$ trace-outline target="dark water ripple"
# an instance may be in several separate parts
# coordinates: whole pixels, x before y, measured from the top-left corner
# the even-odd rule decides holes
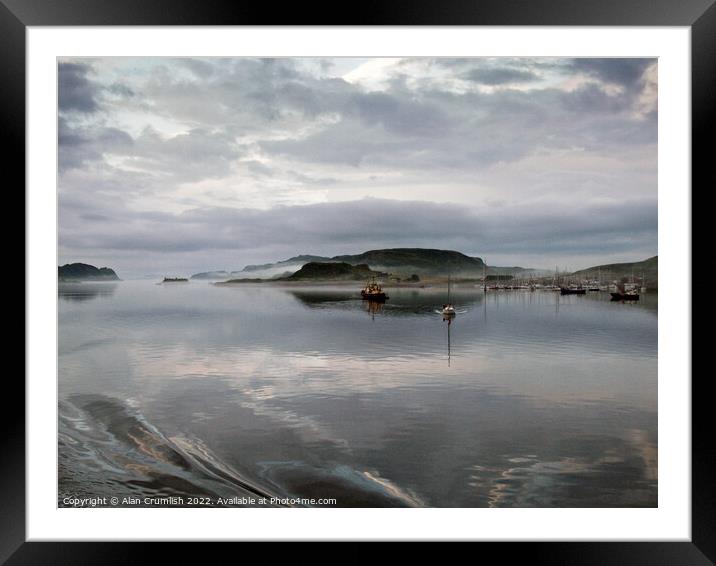
[[[103,483],[113,485],[112,494],[121,498],[126,496],[145,497],[178,495],[185,496],[253,495],[270,498],[272,494],[252,485],[216,458],[200,441],[183,438],[168,439],[136,412],[112,398],[94,395],[72,397],[72,405],[66,402],[60,404],[60,479],[61,491],[77,496],[78,492],[96,496],[98,492],[93,480],[98,471],[103,477]]]

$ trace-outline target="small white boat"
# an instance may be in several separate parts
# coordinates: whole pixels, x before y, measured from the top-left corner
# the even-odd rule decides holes
[[[448,277],[448,292],[447,303],[442,305],[442,309],[441,312],[444,317],[447,317],[456,315],[456,311],[454,305],[450,301],[450,277]]]

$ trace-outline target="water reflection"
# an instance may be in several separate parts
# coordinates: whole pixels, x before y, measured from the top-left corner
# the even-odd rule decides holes
[[[379,314],[383,312],[385,304],[385,301],[381,301],[363,300],[365,310],[371,315],[371,319],[374,320],[376,314]]]
[[[346,288],[295,288],[260,285],[229,288],[192,283],[171,289],[146,283],[122,282],[107,299],[82,303],[62,300],[59,305],[60,491],[77,495],[183,493],[230,494],[259,493],[306,497],[337,497],[340,506],[655,506],[657,490],[656,304],[632,307],[589,296],[565,296],[544,292],[490,292],[457,286],[451,293],[459,314],[446,320],[438,310],[445,299],[443,290],[392,288],[388,302],[372,304]]]
[[[448,367],[450,367],[451,355],[451,341],[450,328],[452,323],[456,316],[456,313],[443,313],[442,316],[442,320],[446,323],[447,329],[447,343],[448,363]]]
[[[100,297],[111,297],[115,292],[117,287],[117,283],[103,282],[60,282],[58,285],[58,297],[66,301],[82,302],[94,299]]]
[[[342,289],[307,289],[297,290],[289,289],[285,291],[289,293],[307,307],[311,308],[315,308],[323,305],[347,301],[357,302],[362,300],[360,296],[357,292],[353,292],[344,288]]]
[[[438,289],[402,288],[390,288],[390,298],[383,302],[380,309],[376,306],[366,307],[366,303],[377,303],[379,302],[362,299],[356,290],[343,288],[282,289],[282,291],[292,296],[307,308],[313,309],[338,310],[373,310],[374,314],[379,311],[387,316],[422,316],[434,314],[444,302],[444,292]],[[483,293],[472,288],[462,290],[458,289],[453,290],[454,302],[465,312],[478,306],[484,301]]]

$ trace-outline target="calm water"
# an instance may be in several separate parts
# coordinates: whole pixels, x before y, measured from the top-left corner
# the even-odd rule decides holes
[[[638,304],[611,303],[605,293],[560,297],[558,293],[511,291],[486,294],[470,285],[453,289],[458,315],[449,326],[436,311],[446,297],[442,289],[389,289],[390,299],[382,308],[370,309],[353,288],[281,288],[264,285],[216,287],[206,283],[159,285],[143,280],[116,283],[61,285],[59,300],[59,505],[64,497],[239,497],[243,496],[335,498],[339,506],[551,507],[657,506],[657,296],[644,294]]]

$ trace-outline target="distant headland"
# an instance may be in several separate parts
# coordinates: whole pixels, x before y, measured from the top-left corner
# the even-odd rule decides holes
[[[317,262],[309,262],[301,267],[298,271],[290,275],[282,277],[276,277],[270,280],[277,282],[333,281],[363,281],[371,277],[388,277],[388,273],[373,270],[366,264],[352,265],[345,262],[329,262],[325,263]],[[219,284],[227,284],[265,281],[267,280],[247,279],[232,279]]]
[[[290,280],[318,278],[323,279],[333,271],[339,280],[355,276],[360,278],[355,270],[348,272],[345,265],[356,267],[364,266],[373,272],[404,278],[416,275],[422,277],[444,277],[451,273],[454,277],[482,277],[486,267],[481,258],[468,256],[460,252],[449,250],[414,248],[393,248],[366,251],[360,254],[328,257],[304,254],[281,261],[259,265],[249,265],[239,272],[214,271],[195,274],[191,279],[220,279],[224,278],[244,280],[250,279]],[[300,272],[304,267],[311,266],[307,272]],[[323,269],[317,266],[323,265],[332,266]]]
[[[433,282],[443,280],[450,276],[455,280],[481,280],[486,276],[488,280],[496,278],[534,279],[554,277],[553,272],[542,269],[488,266],[481,257],[472,257],[457,251],[419,248],[392,248],[366,251],[360,254],[328,257],[305,254],[273,263],[246,266],[242,271],[214,271],[195,274],[192,279],[220,280],[222,284],[273,282],[346,281],[364,280],[374,276],[394,283],[409,284]],[[574,272],[574,276],[595,275],[601,270],[602,275],[614,278],[622,278],[632,275],[645,278],[653,289],[658,286],[658,255],[640,262],[612,264],[592,267]],[[570,275],[562,271],[561,276]]]
[[[119,281],[120,279],[117,275],[114,270],[108,267],[102,267],[98,268],[92,265],[81,263],[72,263],[58,266],[58,277],[59,281],[69,281],[73,282],[84,281]]]

